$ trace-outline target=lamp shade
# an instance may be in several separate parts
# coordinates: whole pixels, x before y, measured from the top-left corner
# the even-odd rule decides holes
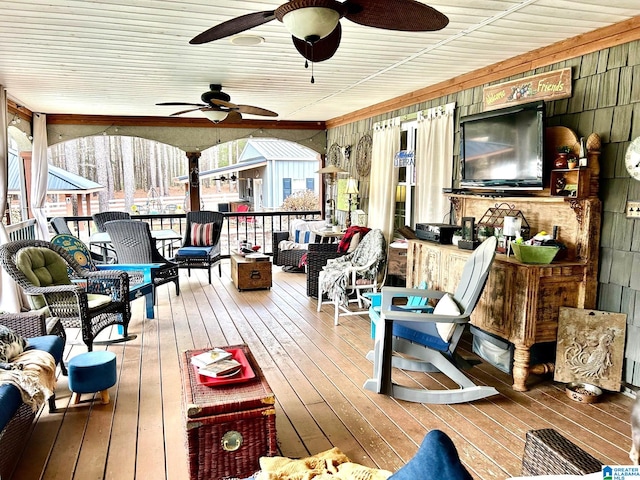
[[[216,110],[210,109],[212,110],[201,110],[204,116],[211,121],[215,123],[219,122],[223,120],[227,117],[228,113],[227,111]]]
[[[357,194],[359,193],[358,188],[357,180],[354,178],[349,178],[347,181],[346,190],[345,188],[345,193],[350,195]]]
[[[322,168],[315,172],[315,173],[326,174],[333,174],[342,173],[346,171],[337,166],[333,165],[329,165],[327,166]]]
[[[293,10],[285,14],[282,18],[282,22],[290,33],[295,37],[312,43],[321,39],[328,35],[336,28],[341,16],[339,12],[331,8],[310,6]]]

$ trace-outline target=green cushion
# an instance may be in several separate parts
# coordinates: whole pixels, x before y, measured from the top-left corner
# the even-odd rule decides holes
[[[48,286],[70,284],[71,282],[68,275],[66,262],[56,252],[44,247],[26,247],[19,250],[16,256],[16,266],[27,278],[34,286],[39,286],[44,287]],[[29,297],[29,299],[32,309],[38,309],[46,305],[44,301],[40,296],[36,297]]]

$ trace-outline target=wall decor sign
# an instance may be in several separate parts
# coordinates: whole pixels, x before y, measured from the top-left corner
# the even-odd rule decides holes
[[[571,67],[535,75],[485,87],[483,91],[483,97],[484,111],[488,111],[506,106],[532,102],[538,100],[554,100],[571,97],[572,91]]]
[[[394,167],[398,168],[416,164],[415,163],[415,152],[412,150],[401,150],[396,153],[394,157]]]
[[[623,366],[626,328],[626,314],[565,307],[559,307],[558,329],[554,380],[560,382],[584,382],[595,385],[607,390],[620,391]]]

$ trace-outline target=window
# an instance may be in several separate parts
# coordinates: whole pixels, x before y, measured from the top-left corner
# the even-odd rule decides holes
[[[410,226],[414,224],[413,211],[414,213],[415,181],[416,175],[414,162],[410,162],[405,166],[398,167],[398,183],[396,189],[395,216],[394,225],[396,229],[406,225]],[[401,125],[401,134],[400,145],[401,150],[409,150],[415,152],[416,144],[417,122],[413,121],[406,122]]]

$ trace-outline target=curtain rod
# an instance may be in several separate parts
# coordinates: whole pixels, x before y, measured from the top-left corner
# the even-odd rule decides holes
[[[410,113],[375,123],[373,128],[378,128],[390,122],[398,121],[403,122],[408,122],[440,115],[447,113],[452,113],[455,108],[456,102],[452,102],[447,104],[431,108]]]

